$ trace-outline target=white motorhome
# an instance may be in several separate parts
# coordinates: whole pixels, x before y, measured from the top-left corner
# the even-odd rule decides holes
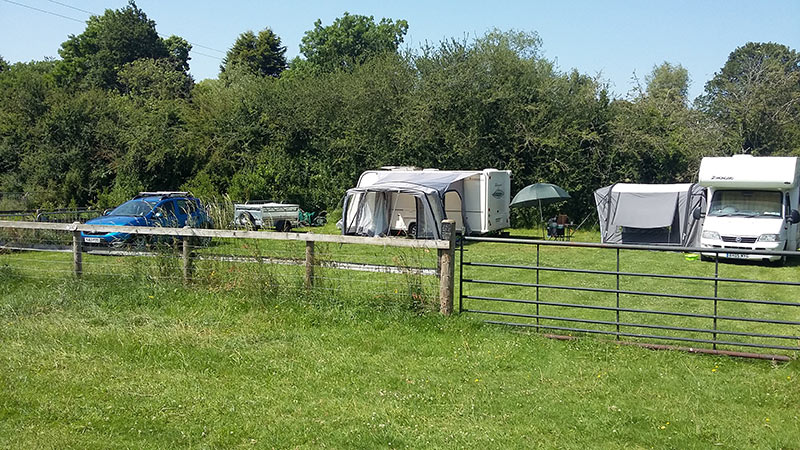
[[[421,238],[441,238],[440,222],[446,218],[454,220],[457,232],[468,234],[482,234],[510,227],[510,188],[511,172],[507,170],[486,169],[478,171],[451,171],[402,167],[387,167],[380,170],[372,170],[362,173],[356,187],[348,190],[344,202],[342,224],[342,234],[374,236],[396,234],[405,234]]]
[[[701,247],[731,250],[718,255],[724,258],[760,259],[779,260],[778,256],[747,255],[736,253],[737,249],[777,251],[797,249],[800,217],[797,209],[800,202],[800,174],[797,157],[756,157],[749,155],[737,155],[730,157],[707,157],[702,159],[699,174],[699,183],[708,188],[708,200],[701,238]],[[704,256],[715,256],[711,253]]]

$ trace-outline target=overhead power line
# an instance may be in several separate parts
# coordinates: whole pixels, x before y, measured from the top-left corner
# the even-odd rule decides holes
[[[47,14],[55,16],[69,20],[81,23],[85,23],[85,21],[50,11],[38,8],[10,0],[2,0],[8,3]]]
[[[51,15],[65,19],[81,23],[85,23],[86,21],[57,13],[52,11],[45,10],[11,0],[2,0],[2,1],[39,12]],[[49,2],[91,15],[98,16],[98,14],[61,2],[54,0],[48,0]],[[192,42],[186,41],[194,47],[198,47],[224,54],[227,53],[226,52]],[[199,55],[219,60],[223,60],[220,57],[203,53],[192,49],[192,53]],[[159,37],[166,38],[170,36],[158,32]]]
[[[49,2],[69,8],[75,10],[88,14],[97,16],[98,14],[94,12],[85,10],[71,5],[66,3],[54,0],[48,0]],[[202,48],[224,54],[227,52],[219,50],[193,42],[188,42],[193,46]],[[166,34],[158,33],[162,38],[169,37]],[[199,52],[197,53],[206,56],[214,57],[215,56],[205,55]]]
[[[68,4],[53,0],[47,0],[50,2],[56,4],[75,10],[92,15],[96,15],[96,14],[90,11],[85,10]]]

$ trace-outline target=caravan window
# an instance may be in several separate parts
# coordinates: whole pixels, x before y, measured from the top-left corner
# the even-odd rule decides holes
[[[781,217],[782,213],[782,196],[780,192],[774,191],[754,191],[732,190],[715,191],[714,193],[708,215],[711,216],[733,216],[756,217]]]

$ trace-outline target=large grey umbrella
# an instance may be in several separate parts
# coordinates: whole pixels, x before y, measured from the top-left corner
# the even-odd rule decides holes
[[[540,218],[543,223],[542,211],[541,206],[569,199],[570,195],[562,188],[556,185],[548,183],[537,183],[525,187],[516,194],[510,205],[512,207],[524,207],[533,206],[538,204],[540,212]]]

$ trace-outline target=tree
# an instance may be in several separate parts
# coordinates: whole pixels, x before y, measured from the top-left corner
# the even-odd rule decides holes
[[[188,61],[190,60],[189,53],[193,47],[184,39],[174,35],[164,40],[167,51],[168,59],[176,71],[179,71],[188,74],[189,69],[189,65]]]
[[[311,66],[326,71],[331,71],[339,69],[350,69],[363,63],[370,58],[385,52],[396,52],[403,40],[408,28],[408,23],[404,20],[395,21],[385,18],[376,24],[373,16],[353,15],[345,12],[343,16],[336,19],[332,25],[323,27],[321,20],[317,20],[314,25],[314,29],[307,31],[302,39],[300,49],[306,60]]]
[[[651,73],[646,78],[647,87],[646,92],[649,97],[672,102],[678,102],[685,105],[688,101],[689,77],[688,71],[679,64],[674,66],[668,62],[665,62],[660,65],[654,67]]]
[[[39,139],[39,128],[36,124],[49,109],[48,98],[55,89],[51,74],[53,67],[53,61],[42,62],[16,63],[7,70],[0,72],[0,191],[20,191],[27,178],[20,173],[19,164],[35,147]]]
[[[0,55],[0,73],[4,72],[5,71],[9,69],[8,64]]]
[[[617,100],[612,105],[611,135],[614,161],[621,177],[611,182],[626,180],[643,183],[657,183],[681,181],[691,181],[696,174],[701,156],[718,153],[725,142],[720,135],[718,128],[698,111],[688,108],[688,92],[689,80],[688,71],[681,66],[665,62],[657,66],[645,77],[646,87],[637,86],[628,100]]]
[[[220,68],[222,73],[234,66],[242,66],[255,75],[264,76],[278,77],[287,66],[287,62],[285,57],[286,47],[281,45],[281,39],[269,28],[265,28],[257,36],[251,31],[242,33],[228,52]]]
[[[775,43],[751,43],[733,50],[724,66],[705,86],[706,94],[697,100],[700,108],[726,126],[733,139],[737,140],[741,151],[765,155],[800,151],[800,53],[786,46]]]
[[[45,200],[55,205],[77,204],[84,205],[95,199],[100,190],[112,182],[115,174],[115,159],[120,147],[118,139],[118,114],[112,103],[113,95],[107,91],[92,89],[73,93],[61,90],[51,91],[47,97],[48,110],[38,118],[34,135],[29,142],[30,147],[22,157],[19,166],[25,190],[46,190]]]
[[[186,71],[188,67],[188,43],[178,37],[169,38],[166,42],[159,37],[155,27],[155,22],[148,19],[145,13],[137,7],[134,1],[130,0],[127,6],[119,10],[106,10],[102,16],[92,16],[87,22],[86,30],[78,36],[70,35],[69,39],[62,44],[59,53],[62,58],[57,68],[57,77],[64,84],[83,89],[95,87],[103,89],[119,89],[118,71],[126,64],[142,58],[157,59],[170,58],[177,70]]]
[[[118,77],[121,91],[134,97],[151,98],[165,100],[189,97],[193,83],[192,78],[183,71],[177,71],[169,59],[148,59],[142,58],[127,64],[119,71]]]

